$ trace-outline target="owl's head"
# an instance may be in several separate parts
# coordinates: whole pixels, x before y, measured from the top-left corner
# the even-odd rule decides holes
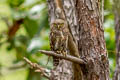
[[[62,29],[65,25],[65,21],[61,19],[56,19],[52,24],[52,26],[58,29]]]

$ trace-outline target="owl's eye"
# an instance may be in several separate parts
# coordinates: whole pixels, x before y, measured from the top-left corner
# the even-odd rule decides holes
[[[60,25],[63,26],[65,24],[63,23]]]
[[[60,24],[60,28],[61,27],[65,24],[61,23],[63,24]]]
[[[57,24],[54,24],[55,27],[57,27]]]

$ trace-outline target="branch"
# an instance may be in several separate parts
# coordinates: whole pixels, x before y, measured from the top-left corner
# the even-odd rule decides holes
[[[79,58],[72,56],[68,55],[64,56],[60,54],[58,54],[53,51],[52,51],[38,50],[40,51],[40,52],[45,54],[48,55],[58,57],[66,60],[80,64],[86,64],[86,62]]]
[[[50,70],[47,69],[42,67],[36,63],[32,63],[31,61],[24,57],[24,59],[34,70],[35,68],[35,72],[40,72],[42,76],[47,77],[45,78],[50,79],[50,76],[46,73],[50,73]]]
[[[15,64],[10,67],[7,68],[10,70],[14,70],[18,69],[23,68],[27,65],[25,62],[20,62],[17,64]]]
[[[20,18],[22,19],[16,20],[14,21],[13,25],[11,25],[9,29],[7,35],[8,33],[8,40],[10,40],[15,36],[16,32],[20,29],[20,25],[22,24],[24,19]]]
[[[6,23],[7,27],[10,27],[10,24],[8,20],[8,17],[2,17],[1,19]]]

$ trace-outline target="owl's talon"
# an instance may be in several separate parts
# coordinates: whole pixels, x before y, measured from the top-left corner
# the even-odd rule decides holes
[[[67,55],[67,54],[68,53],[64,52],[62,53],[65,58]]]
[[[58,51],[56,52],[60,54],[61,52],[62,51]]]

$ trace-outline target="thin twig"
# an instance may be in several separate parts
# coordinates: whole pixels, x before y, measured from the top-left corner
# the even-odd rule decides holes
[[[14,70],[26,67],[27,64],[26,63],[21,61],[22,62],[20,62],[17,64],[11,65],[13,66],[8,67],[9,70]]]
[[[68,55],[64,56],[60,54],[58,54],[53,51],[40,50],[38,50],[42,53],[43,53],[47,55],[58,57],[62,59],[64,59],[75,63],[82,64],[86,64],[86,62],[79,58],[72,56]]]
[[[35,72],[40,72],[41,74],[42,75],[47,78],[50,79],[50,76],[47,74],[45,74],[49,72],[47,71],[51,72],[47,69],[42,67],[36,63],[32,63],[30,60],[25,57],[24,56],[24,60],[34,69],[35,69]]]

